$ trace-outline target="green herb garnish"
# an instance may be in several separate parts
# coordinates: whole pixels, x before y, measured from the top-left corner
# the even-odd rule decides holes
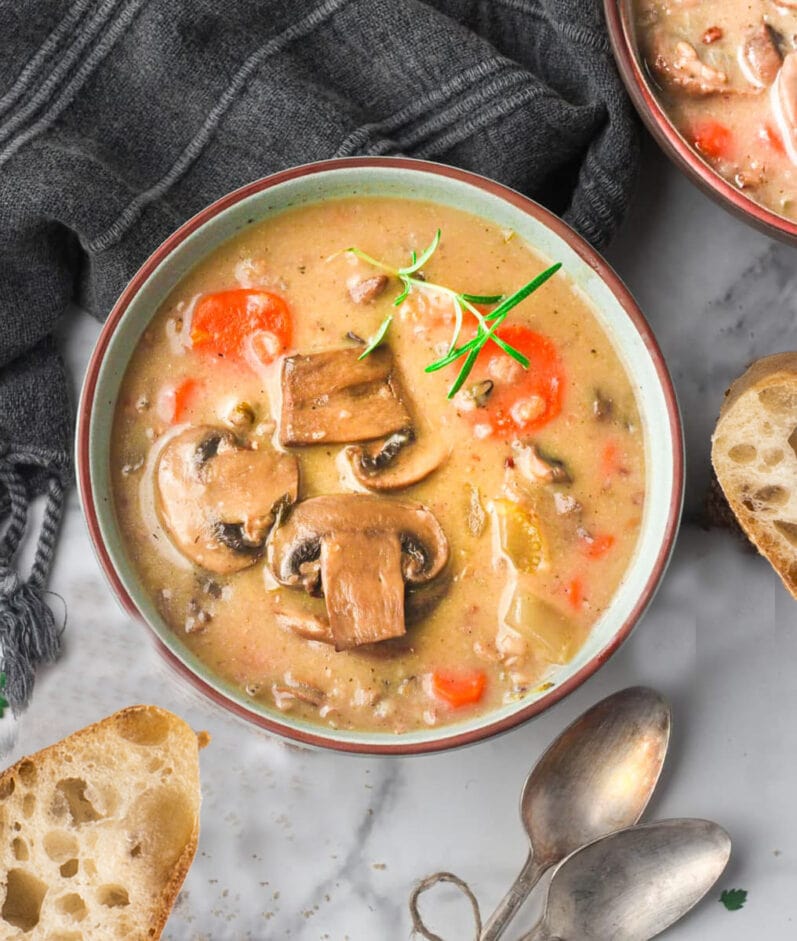
[[[460,371],[448,392],[447,398],[453,398],[465,382],[485,344],[491,340],[525,369],[530,365],[526,356],[496,335],[497,330],[514,307],[536,290],[562,267],[561,263],[554,264],[506,299],[502,294],[484,295],[457,292],[450,288],[426,281],[420,274],[422,268],[430,259],[440,244],[441,232],[438,228],[431,243],[420,256],[412,251],[410,264],[401,268],[394,268],[353,246],[345,250],[374,266],[398,278],[403,288],[393,301],[393,306],[399,306],[413,290],[442,293],[451,299],[455,317],[454,330],[445,355],[425,368],[427,372],[434,372],[464,357]],[[393,314],[388,314],[358,359],[362,359],[383,342],[393,319]],[[476,337],[457,347],[466,311],[476,318],[478,324]],[[485,316],[475,305],[493,305],[498,305]]]
[[[389,314],[383,321],[376,333],[367,341],[367,345],[362,353],[357,360],[362,360],[381,344],[393,320],[393,315]]]
[[[724,890],[721,894],[719,901],[724,904],[727,910],[732,911],[740,910],[745,904],[747,897],[747,890],[741,889],[733,889],[729,890]]]

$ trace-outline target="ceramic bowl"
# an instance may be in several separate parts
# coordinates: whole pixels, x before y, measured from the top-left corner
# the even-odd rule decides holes
[[[672,161],[708,195],[747,223],[771,236],[793,244],[797,243],[797,222],[790,220],[759,204],[744,192],[725,179],[692,147],[671,122],[657,94],[656,88],[639,54],[632,9],[633,0],[603,0],[610,40],[619,71],[630,97],[649,131]]]
[[[149,626],[166,660],[213,702],[263,728],[293,741],[351,752],[390,754],[422,753],[475,742],[507,730],[542,712],[580,685],[610,657],[627,638],[650,601],[666,567],[676,534],[682,501],[683,475],[682,431],[674,392],[663,358],[650,329],[626,288],[604,260],[563,222],[531,200],[484,177],[436,164],[397,158],[352,158],[322,162],[287,170],[241,188],[203,210],[167,239],[142,266],[120,297],[105,324],[88,368],[79,409],[77,448],[79,490],[93,546],[113,590],[129,613]],[[427,200],[459,208],[514,230],[545,258],[562,261],[575,289],[585,294],[629,373],[638,396],[645,438],[648,490],[638,548],[617,593],[576,658],[550,675],[552,687],[511,705],[451,725],[403,734],[347,731],[316,726],[261,705],[215,675],[187,649],[163,619],[136,576],[115,517],[110,484],[110,437],[115,404],[131,352],[164,298],[190,269],[242,228],[298,205],[353,195],[375,195]]]

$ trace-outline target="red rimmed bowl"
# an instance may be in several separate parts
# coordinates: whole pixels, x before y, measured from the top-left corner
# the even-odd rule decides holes
[[[163,655],[187,680],[218,705],[278,735],[305,744],[365,754],[403,754],[435,751],[476,742],[508,730],[543,711],[580,685],[614,653],[630,633],[651,600],[669,560],[679,521],[683,488],[683,450],[680,418],[671,381],[656,341],[631,296],[606,262],[563,222],[531,200],[484,177],[436,164],[397,158],[354,158],[322,162],[285,171],[241,188],[208,207],[175,232],[143,265],[117,302],[104,327],[88,367],[78,416],[77,461],[79,490],[92,542],[102,567],[117,597],[129,613],[149,626]],[[638,547],[620,586],[576,658],[550,676],[553,687],[483,715],[445,726],[402,734],[348,731],[321,727],[268,708],[212,673],[166,624],[136,575],[114,512],[110,478],[110,437],[115,404],[130,355],[163,299],[196,264],[243,227],[299,205],[354,195],[391,196],[425,200],[460,208],[516,232],[543,257],[562,261],[569,280],[588,300],[626,368],[637,395],[645,437],[647,493]]]
[[[790,220],[757,202],[744,192],[726,180],[694,149],[674,126],[658,96],[639,53],[631,0],[603,0],[610,40],[619,71],[631,99],[651,134],[674,163],[708,195],[728,210],[754,227],[771,236],[797,245],[797,222]]]

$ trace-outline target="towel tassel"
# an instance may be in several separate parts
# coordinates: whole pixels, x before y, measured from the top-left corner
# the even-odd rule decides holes
[[[2,691],[16,715],[28,705],[33,690],[36,668],[41,663],[54,662],[59,655],[64,624],[59,625],[45,599],[46,589],[64,506],[64,488],[62,468],[66,466],[66,456],[59,456],[33,448],[13,451],[7,447],[0,455],[0,485],[5,492],[0,499],[0,520],[7,524],[0,542],[0,669],[5,675],[5,687]],[[18,551],[27,527],[30,501],[21,468],[41,468],[50,475],[47,483],[44,512],[32,567],[26,580],[16,570]]]

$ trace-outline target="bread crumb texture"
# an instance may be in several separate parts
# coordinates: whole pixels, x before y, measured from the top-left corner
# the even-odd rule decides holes
[[[719,482],[731,508],[747,535],[773,566],[792,595],[797,599],[797,352],[767,357],[756,362],[730,388],[713,437],[712,460]]]
[[[200,793],[197,737],[183,719],[154,706],[134,706],[115,714],[14,765],[0,775],[0,939],[34,941],[140,941],[158,939],[193,858],[198,838]]]

